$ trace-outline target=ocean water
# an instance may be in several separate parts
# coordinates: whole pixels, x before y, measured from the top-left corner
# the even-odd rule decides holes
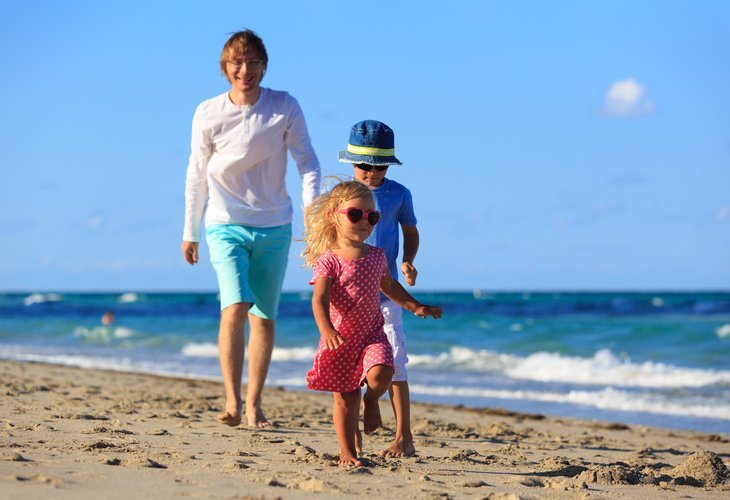
[[[730,434],[730,293],[496,293],[476,291],[467,293],[416,293],[421,302],[441,305],[445,316],[437,321],[404,314],[410,360],[409,377],[413,400],[481,407],[500,407],[510,410]],[[220,377],[217,354],[218,301],[215,293],[52,293],[0,294],[0,358],[216,379]],[[284,293],[278,324],[276,345],[267,384],[307,391],[305,377],[314,356],[318,335],[311,313],[309,293]],[[108,308],[115,312],[116,320],[111,326],[102,326],[99,319]]]

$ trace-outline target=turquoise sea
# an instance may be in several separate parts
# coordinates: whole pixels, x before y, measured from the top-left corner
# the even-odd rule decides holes
[[[730,434],[730,292],[669,293],[665,292],[621,293],[496,293],[477,290],[463,293],[415,293],[421,301],[441,305],[445,316],[440,320],[424,320],[405,314],[412,400],[479,407],[499,407],[512,410]],[[216,293],[8,293],[0,294],[0,358],[193,377],[219,378],[216,342],[219,310]],[[318,339],[308,293],[284,293],[274,355],[267,384],[306,391],[305,375],[312,361]],[[117,320],[110,326],[101,326],[100,319],[105,310],[113,309]]]

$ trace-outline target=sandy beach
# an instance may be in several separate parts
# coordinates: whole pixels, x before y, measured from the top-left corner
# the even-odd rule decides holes
[[[214,416],[223,406],[221,383],[215,382],[0,360],[3,397],[0,401],[0,477],[5,498],[71,498],[172,497],[327,498],[365,495],[377,498],[396,495],[402,498],[730,498],[730,445],[727,436],[517,413],[498,410],[414,404],[412,418],[418,455],[407,458],[383,458],[375,454],[392,440],[394,420],[387,400],[380,401],[385,427],[364,440],[365,467],[346,470],[337,466],[337,446],[331,420],[331,397],[327,394],[268,388],[264,403],[272,425],[267,429],[229,428],[217,423]]]

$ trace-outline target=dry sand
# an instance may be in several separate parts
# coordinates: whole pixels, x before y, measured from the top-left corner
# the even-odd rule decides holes
[[[364,440],[366,467],[346,470],[337,466],[337,445],[331,421],[331,395],[267,388],[263,404],[273,425],[266,429],[228,428],[215,421],[215,414],[223,407],[222,383],[27,363],[0,361],[3,394],[0,403],[0,496],[7,498],[129,498],[150,497],[327,498],[353,496],[416,498],[730,498],[730,445],[726,436],[522,414],[490,409],[480,410],[415,403],[412,418],[418,454],[409,458],[380,458],[375,452],[386,447],[393,435],[393,416],[386,399],[380,403],[386,427]]]

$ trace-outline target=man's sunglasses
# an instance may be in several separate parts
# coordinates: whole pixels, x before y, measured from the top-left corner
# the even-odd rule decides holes
[[[346,209],[338,209],[337,212],[342,214],[346,214],[348,219],[353,223],[357,223],[365,217],[367,218],[367,222],[372,226],[375,226],[378,222],[380,218],[380,212],[376,210],[364,210],[359,208],[353,207],[349,207]]]
[[[368,172],[372,170],[373,168],[379,172],[382,172],[388,169],[390,165],[380,165],[376,166],[367,164],[356,164],[355,166],[360,169]]]

